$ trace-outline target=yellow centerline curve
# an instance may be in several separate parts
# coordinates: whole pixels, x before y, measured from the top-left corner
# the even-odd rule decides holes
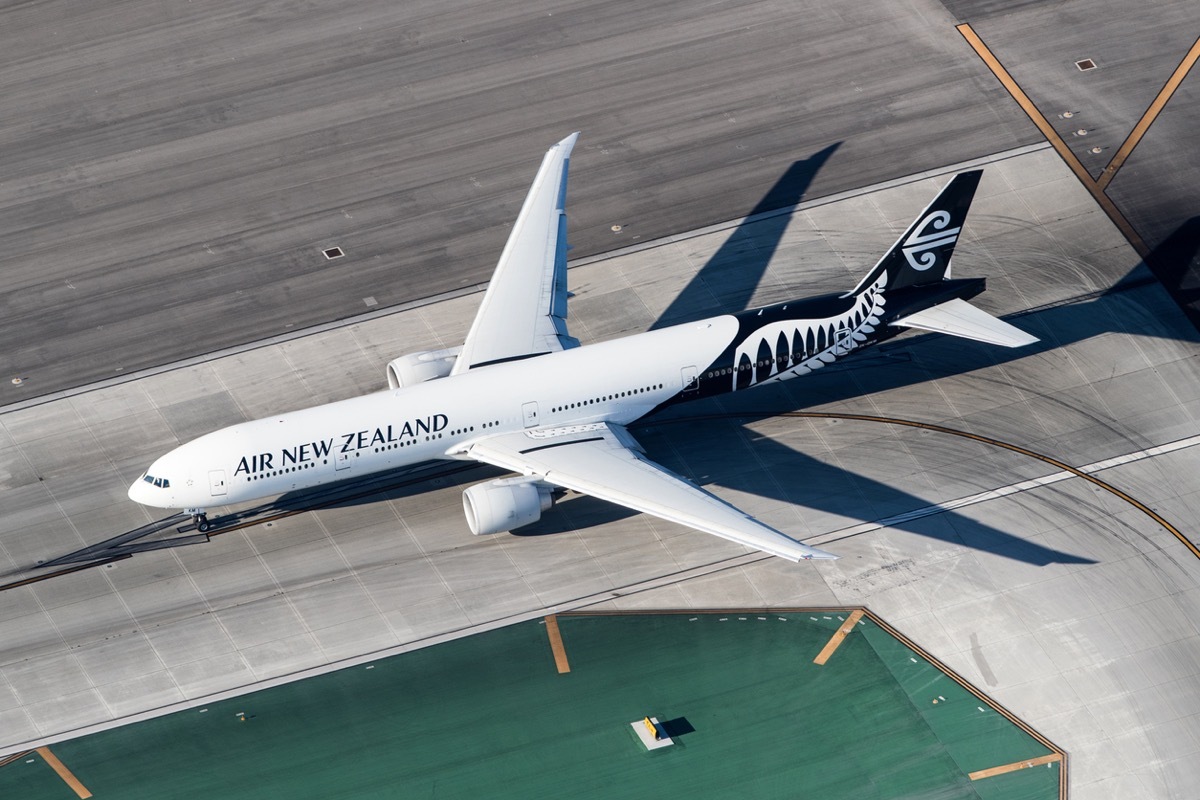
[[[819,418],[876,422],[934,431],[969,439],[1011,451],[1044,462],[1076,476],[1110,493],[1136,508],[1172,534],[1196,557],[1200,559],[1200,549],[1178,529],[1155,511],[1123,491],[1096,477],[1052,457],[1006,442],[985,436],[930,423],[878,416],[828,412],[786,412],[779,415],[785,417]]]
[[[1194,43],[1153,101],[1103,171],[1097,183],[1101,190],[1105,189],[1153,123],[1196,62],[1200,57],[1200,36]]]

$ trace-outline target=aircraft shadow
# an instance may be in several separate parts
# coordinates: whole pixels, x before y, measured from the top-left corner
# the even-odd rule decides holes
[[[708,401],[682,406],[660,418],[643,420],[636,430],[719,411],[747,421],[773,416],[776,411],[762,411],[764,405],[789,412],[925,382],[933,378],[965,374],[1114,331],[1197,341],[1196,331],[1171,329],[1131,299],[1132,293],[1155,282],[1139,263],[1111,287],[1008,316],[1043,339],[1039,344],[1014,351],[931,334],[896,339],[796,381],[725,397],[719,406]],[[689,475],[697,481],[797,505],[832,516],[868,522],[930,505],[930,501],[888,483],[864,477],[766,438],[753,442],[759,462],[774,464],[780,473],[771,481],[754,480],[758,471],[744,471],[728,462],[711,466],[709,476]],[[791,217],[785,213],[752,224],[740,226],[655,322],[656,328],[699,317],[715,308],[736,311],[745,309],[767,268]],[[465,486],[503,474],[497,469],[455,464],[451,473],[433,479],[423,470],[405,470],[340,485],[340,497],[304,492],[283,496],[270,506],[275,510],[349,506],[401,498],[440,486]],[[944,511],[942,525],[925,518],[894,524],[894,528],[1039,565],[1054,563],[1093,563],[1090,559],[1041,546],[953,511]],[[586,496],[574,496],[550,509],[539,522],[514,532],[519,536],[543,536],[610,523],[635,516],[637,512]],[[792,165],[760,200],[749,216],[798,204],[817,171],[838,148],[836,144]],[[1188,266],[1200,248],[1200,218],[1192,218],[1146,259],[1156,265],[1156,273],[1186,280]],[[690,419],[691,435],[720,440],[722,428],[718,422]],[[670,463],[666,453],[656,454],[652,445],[650,456]],[[748,403],[745,411],[735,410],[740,401]],[[677,465],[685,475],[692,465]],[[821,491],[804,491],[803,487],[822,487]],[[741,446],[729,439],[725,447]]]
[[[1139,261],[1114,286],[1005,317],[1042,338],[1037,345],[1010,350],[929,333],[890,341],[820,371],[788,382],[672,409],[659,417],[641,420],[637,429],[686,421],[691,437],[720,437],[720,424],[694,418],[714,413],[736,416],[746,422],[768,418],[777,413],[848,401],[863,396],[1000,365],[1111,332],[1198,342],[1200,337],[1191,326],[1169,325],[1133,298],[1135,292],[1157,283]],[[726,468],[715,470],[707,482],[738,491],[803,506],[821,512],[873,522],[883,515],[855,515],[846,495],[854,491],[891,515],[930,504],[898,488],[824,462],[762,437],[753,443],[757,460],[775,465],[787,473],[773,481],[750,480],[757,472]],[[1090,559],[1049,549],[951,511],[945,511],[948,526],[930,525],[928,519],[896,524],[896,528],[965,545],[1037,565],[1052,563],[1095,563]],[[1159,276],[1174,274],[1182,281],[1200,248],[1200,216],[1185,223],[1145,260],[1157,263]],[[799,485],[821,485],[825,491],[799,493],[787,490],[789,479]],[[1165,287],[1177,290],[1185,288],[1200,300],[1200,287]],[[1033,387],[1021,386],[1023,393],[1037,394]],[[1131,443],[1143,447],[1145,443],[1131,437]],[[744,401],[745,411],[735,409]]]
[[[1200,249],[1200,216],[1193,216],[1182,224],[1156,247],[1147,258],[1148,266],[1187,315],[1195,327],[1200,328],[1200,260],[1196,257]]]
[[[717,313],[733,313],[745,310],[765,273],[791,220],[791,215],[785,211],[801,202],[814,177],[841,145],[837,142],[805,159],[793,163],[747,215],[747,219],[727,239],[649,328],[655,330]],[[758,221],[755,216],[778,210],[778,214]]]
[[[1172,331],[1129,299],[1129,294],[1154,282],[1138,265],[1111,287],[1009,316],[1042,338],[1041,343],[1015,351],[929,334],[892,341],[796,381],[725,397],[721,408],[707,402],[684,406],[660,419],[644,419],[638,428],[704,415],[719,409],[748,421],[772,416],[776,411],[760,411],[765,404],[787,412],[925,382],[932,378],[964,374],[1114,331],[1196,340],[1195,331]],[[731,467],[715,469],[707,479],[692,474],[697,481],[807,507],[818,512],[867,522],[929,505],[929,501],[895,486],[861,476],[765,438],[754,442],[758,459],[778,465],[795,480],[751,481],[750,474]],[[708,312],[715,295],[704,279],[719,270],[725,307],[741,311],[752,296],[787,225],[788,214],[765,221],[769,230],[749,236],[742,225],[655,323],[655,328]],[[894,525],[899,529],[984,550],[1029,563],[1092,563],[1089,559],[1043,547],[953,511],[945,511],[946,525],[932,524],[928,518]],[[635,516],[634,511],[589,497],[575,496],[549,510],[539,522],[516,531],[517,536],[543,536],[610,523]],[[816,172],[838,147],[834,145],[792,166],[755,207],[754,214],[797,203]],[[1180,264],[1180,278],[1200,247],[1200,220],[1192,219],[1150,256],[1160,267]],[[693,435],[716,436],[720,426],[706,421],[694,421]],[[385,490],[390,498],[423,491],[427,486],[415,483],[408,487]],[[464,485],[488,478],[474,469],[454,481]],[[339,501],[339,506],[378,501],[379,493]],[[732,261],[737,260],[742,278],[734,285],[727,279]],[[823,492],[796,492],[786,486],[826,486]],[[850,501],[852,497],[870,498],[870,514]],[[729,409],[743,400],[753,403],[743,412]],[[300,495],[293,500],[299,506],[310,500]]]

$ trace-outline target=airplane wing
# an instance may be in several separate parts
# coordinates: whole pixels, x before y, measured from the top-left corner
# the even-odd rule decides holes
[[[766,525],[682,477],[643,457],[643,450],[625,428],[607,422],[553,429],[539,428],[500,435],[468,443],[459,454],[524,475],[538,476],[544,481],[703,531],[793,561],[804,559],[830,559],[838,556],[802,544]]]
[[[569,157],[579,134],[573,133],[555,145],[547,152],[503,250],[489,286],[451,374],[457,374],[476,367],[576,347],[579,342],[568,334],[565,320],[567,316],[566,218],[565,203]]]

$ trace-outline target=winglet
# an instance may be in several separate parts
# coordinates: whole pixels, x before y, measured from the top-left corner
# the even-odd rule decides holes
[[[803,560],[837,560],[840,556],[819,549],[801,545],[807,552],[799,557]]]

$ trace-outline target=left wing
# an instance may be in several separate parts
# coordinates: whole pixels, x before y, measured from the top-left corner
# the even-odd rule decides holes
[[[479,366],[553,352],[578,346],[578,341],[569,336],[566,325],[567,309],[566,225],[565,202],[569,158],[579,133],[573,133],[552,147],[546,154],[512,230],[478,312],[451,373],[457,374]]]
[[[832,559],[838,556],[802,544],[750,516],[680,476],[643,457],[643,450],[623,426],[600,423],[551,429],[538,428],[495,436],[467,443],[457,454],[525,475],[536,476],[549,483],[583,493],[706,532],[793,561],[804,559]]]

